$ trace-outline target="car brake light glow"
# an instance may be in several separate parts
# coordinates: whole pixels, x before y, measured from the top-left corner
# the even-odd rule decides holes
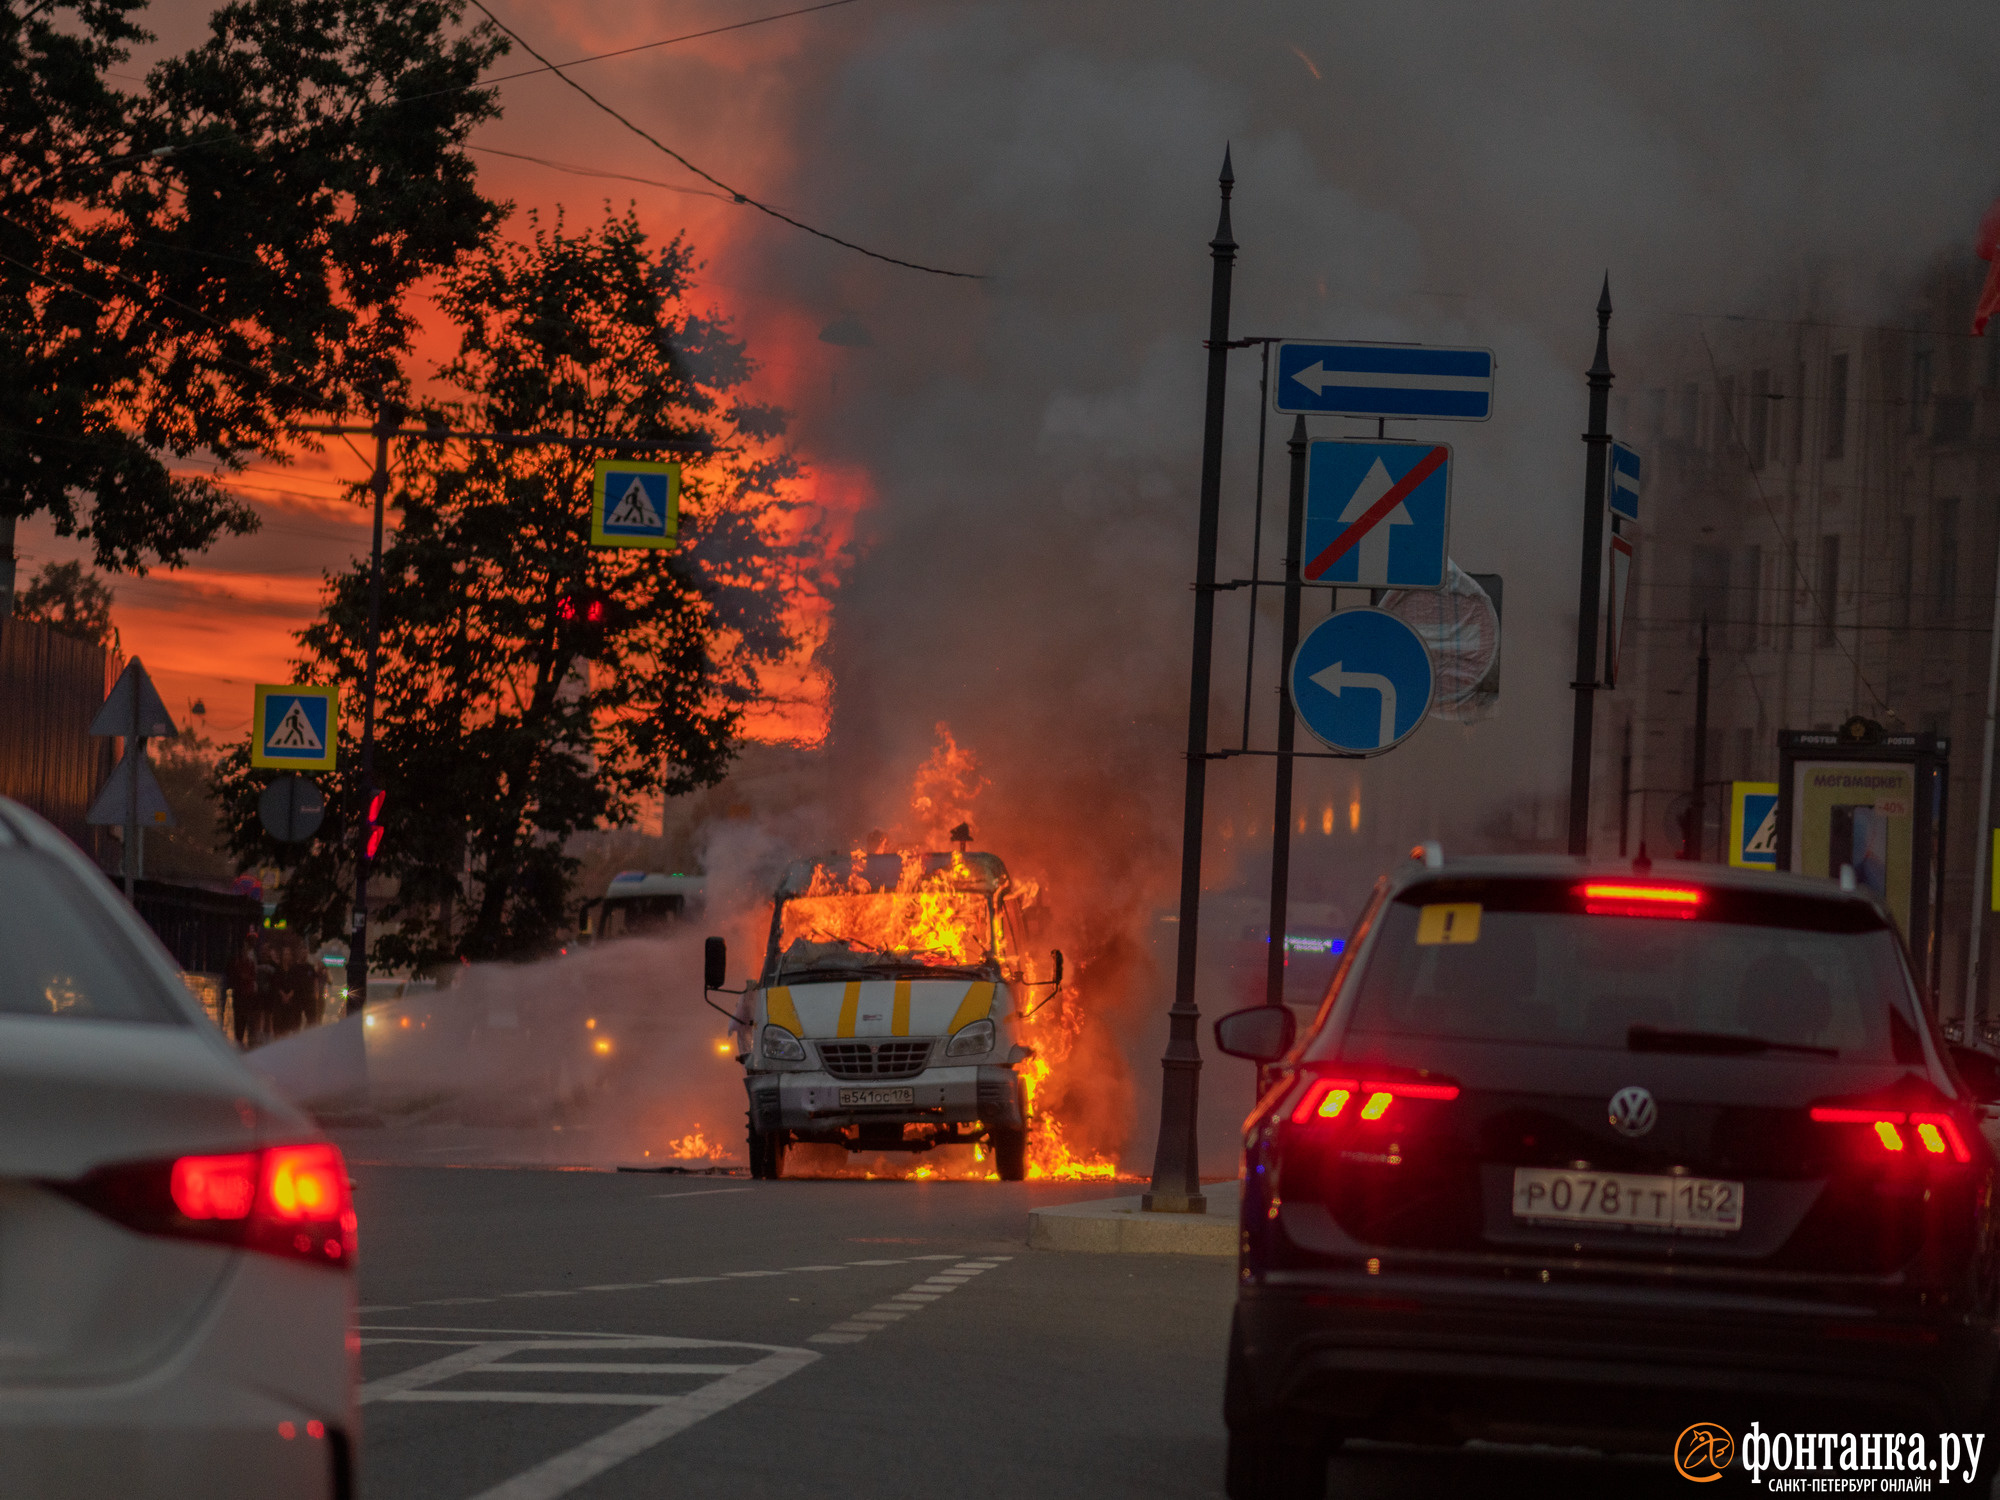
[[[1815,1107],[1809,1113],[1815,1123],[1865,1125],[1870,1127],[1881,1149],[1887,1152],[1903,1152],[1907,1145],[1900,1126],[1913,1127],[1918,1143],[1927,1155],[1940,1156],[1949,1155],[1956,1163],[1970,1162],[1971,1153],[1957,1123],[1948,1115],[1940,1113],[1909,1113],[1891,1110]]]
[[[1705,896],[1702,888],[1645,884],[1591,882],[1580,887],[1587,914],[1693,919]]]
[[[353,1263],[357,1226],[345,1165],[337,1148],[325,1142],[267,1147],[253,1152],[190,1156],[103,1166],[79,1180],[48,1184],[74,1200],[137,1232],[237,1246],[344,1268]]]
[[[258,1181],[258,1164],[255,1152],[229,1155],[181,1157],[173,1163],[170,1178],[170,1194],[175,1208],[189,1220],[242,1221],[250,1216]]]
[[[1330,1120],[1340,1118],[1354,1100],[1360,1098],[1365,1100],[1358,1112],[1359,1119],[1369,1122],[1381,1121],[1398,1098],[1448,1101],[1458,1097],[1459,1087],[1453,1084],[1320,1078],[1312,1083],[1291,1113],[1292,1123],[1304,1125],[1316,1118]]]

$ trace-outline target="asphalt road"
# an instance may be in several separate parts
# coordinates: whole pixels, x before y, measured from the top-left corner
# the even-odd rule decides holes
[[[357,1165],[364,1374],[362,1494],[370,1500],[522,1500],[694,1497],[827,1500],[831,1497],[1210,1497],[1222,1495],[1221,1381],[1234,1265],[1219,1258],[1053,1254],[1024,1246],[1028,1208],[1105,1194],[1093,1186],[932,1182],[778,1181],[581,1171]],[[1369,1446],[1334,1460],[1331,1496],[1685,1494],[1664,1465],[1531,1450],[1428,1451]],[[343,1144],[365,1164],[380,1133],[358,1131]]]

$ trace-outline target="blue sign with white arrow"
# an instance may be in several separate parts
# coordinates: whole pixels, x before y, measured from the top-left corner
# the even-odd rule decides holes
[[[1612,514],[1637,523],[1641,484],[1641,459],[1637,451],[1624,443],[1614,441],[1611,450],[1608,503]]]
[[[1445,586],[1451,457],[1449,445],[1392,441],[1318,440],[1308,446],[1302,578],[1307,582],[1386,588],[1438,589]]]
[[[1495,361],[1490,349],[1381,344],[1287,341],[1277,344],[1277,377],[1273,392],[1274,410],[1285,413],[1330,414],[1377,418],[1485,421],[1491,416]]]
[[[1381,610],[1363,608],[1338,612],[1316,626],[1298,646],[1289,669],[1290,694],[1301,723],[1318,740],[1332,750],[1372,756],[1391,749],[1420,726],[1430,707],[1434,685],[1432,662],[1422,639],[1408,624]]]

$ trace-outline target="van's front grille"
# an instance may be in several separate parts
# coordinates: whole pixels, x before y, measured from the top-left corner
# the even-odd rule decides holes
[[[879,1042],[859,1041],[824,1041],[817,1044],[825,1070],[834,1077],[848,1079],[900,1078],[910,1077],[922,1071],[927,1061],[932,1044],[930,1040],[893,1039]]]

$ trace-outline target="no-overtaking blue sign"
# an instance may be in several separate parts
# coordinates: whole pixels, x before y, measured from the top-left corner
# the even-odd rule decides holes
[[[1302,578],[1307,582],[1390,588],[1438,589],[1445,586],[1451,450],[1447,445],[1390,441],[1320,440],[1309,444]]]

